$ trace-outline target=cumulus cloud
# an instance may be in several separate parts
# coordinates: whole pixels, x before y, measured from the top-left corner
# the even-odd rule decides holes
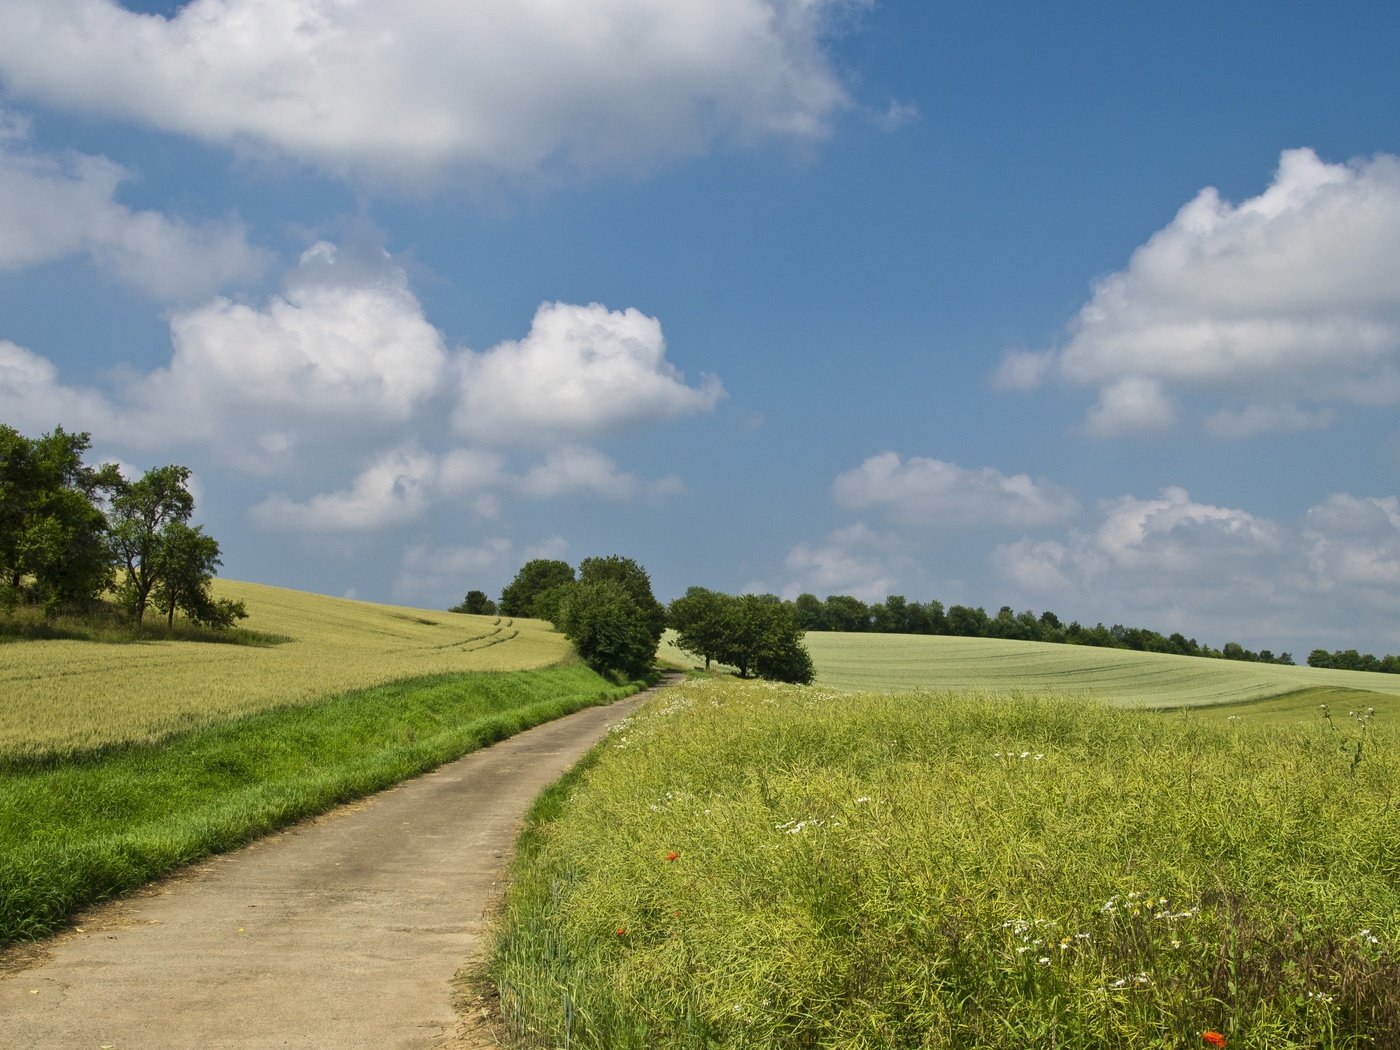
[[[549,452],[543,461],[530,468],[518,482],[518,489],[526,495],[538,498],[551,497],[578,490],[590,490],[602,495],[618,499],[628,498],[637,490],[638,482],[634,476],[621,472],[610,458],[595,450],[575,447],[570,447]]]
[[[154,211],[130,209],[116,200],[120,185],[133,177],[130,171],[103,157],[76,153],[50,154],[28,150],[26,122],[0,112],[0,270],[14,270],[74,255],[84,255],[103,271],[152,296],[167,300],[188,300],[209,294],[222,287],[256,278],[267,265],[268,254],[248,243],[245,226],[234,218],[192,223]]]
[[[307,250],[283,291],[259,307],[222,298],[173,314],[170,323],[173,351],[169,366],[128,379],[113,393],[62,385],[51,362],[11,343],[0,349],[0,412],[49,420],[60,418],[116,442],[147,448],[199,440],[243,468],[256,471],[290,460],[303,443],[355,443],[408,422],[426,401],[445,388],[449,361],[439,333],[426,319],[403,274],[382,252],[345,252],[322,242]]]
[[[314,532],[337,531],[370,531],[411,521],[419,517],[429,505],[435,472],[434,460],[424,453],[407,449],[393,451],[379,457],[362,471],[347,490],[315,496],[302,503],[280,495],[272,495],[249,510],[250,517],[261,525],[278,530]]]
[[[917,456],[904,461],[897,453],[887,452],[868,458],[861,466],[837,476],[832,489],[838,503],[849,508],[882,508],[893,520],[927,526],[961,526],[988,523],[1025,527],[1062,521],[1078,513],[1078,504],[1072,494],[1048,481],[1033,479],[1024,474],[1006,476],[991,468],[969,470],[944,461]]]
[[[665,357],[666,347],[659,321],[634,309],[614,312],[596,303],[586,306],[547,302],[538,309],[527,337],[518,342],[505,342],[482,354],[465,352],[460,363],[460,400],[452,419],[458,434],[484,441],[545,444],[578,439],[713,408],[724,393],[718,379],[706,376],[698,388],[687,386],[683,376]]]
[[[996,378],[1004,387],[1032,387],[1045,371],[1068,383],[1099,387],[1099,400],[1089,415],[1090,428],[1101,435],[1168,424],[1177,417],[1176,402],[1187,396],[1233,398],[1246,406],[1216,418],[1212,430],[1235,435],[1323,422],[1332,403],[1384,405],[1400,403],[1400,286],[1392,277],[1400,266],[1400,157],[1384,154],[1346,164],[1325,163],[1310,149],[1285,150],[1271,185],[1261,194],[1235,206],[1207,187],[1134,253],[1127,267],[1099,281],[1072,326],[1067,344],[1042,359],[1019,352],[1007,356]]]
[[[1331,496],[1295,522],[1270,521],[1242,509],[1202,503],[1175,486],[1150,499],[1127,496],[1101,505],[1097,527],[1051,539],[1025,538],[996,547],[990,560],[1001,577],[1028,599],[1061,612],[1075,608],[1163,631],[1182,630],[1217,645],[1231,639],[1293,646],[1298,657],[1311,648],[1374,644],[1388,652],[1400,649],[1400,632],[1394,626],[1400,613],[1400,506],[1395,497]]]
[[[785,560],[785,566],[792,580],[784,590],[784,596],[791,598],[806,591],[823,597],[830,594],[846,594],[868,602],[884,599],[894,588],[899,577],[902,559],[894,542],[861,523],[833,532],[819,543],[800,542],[791,548]]]
[[[823,47],[842,12],[865,5],[866,0],[600,0],[581,6],[533,0],[460,3],[455,0],[409,0],[391,5],[325,0],[192,0],[170,18],[128,11],[112,0],[9,0],[0,48],[0,72],[11,92],[58,106],[133,119],[214,142],[272,150],[335,170],[360,169],[394,177],[466,167],[515,175],[564,170],[619,170],[704,151],[718,141],[820,138],[850,101]]]

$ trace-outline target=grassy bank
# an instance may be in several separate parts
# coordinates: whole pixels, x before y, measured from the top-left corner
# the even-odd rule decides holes
[[[1152,714],[1059,698],[859,695],[734,682],[697,682],[669,691],[622,726],[524,844],[492,966],[503,1006],[527,1045],[585,1047],[1193,1047],[1218,1034],[1232,1048],[1396,1046],[1400,1039],[1400,732],[1366,711],[1329,710],[1293,727],[1260,725],[1216,711]]]
[[[531,671],[448,675],[417,679],[242,717],[149,743],[114,744],[83,754],[12,755],[0,760],[0,943],[49,932],[80,906],[134,887],[201,856],[234,847],[268,831],[374,791],[534,725],[634,691],[614,686],[580,665]]]

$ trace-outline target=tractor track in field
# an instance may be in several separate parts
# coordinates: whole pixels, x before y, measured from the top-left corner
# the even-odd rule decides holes
[[[487,999],[467,991],[458,974],[480,964],[489,910],[499,894],[524,815],[536,796],[648,696],[651,691],[544,724],[375,795],[260,840],[235,852],[205,859],[176,875],[82,913],[68,930],[42,942],[0,951],[0,1037],[7,1048],[133,1050],[295,1047],[378,1050],[471,1050],[495,1046]]]

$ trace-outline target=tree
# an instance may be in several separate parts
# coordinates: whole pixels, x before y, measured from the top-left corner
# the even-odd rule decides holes
[[[579,567],[579,583],[610,581],[616,583],[627,593],[643,615],[652,638],[651,644],[653,653],[664,632],[666,624],[666,609],[654,596],[648,574],[642,566],[633,559],[617,555],[603,557],[589,557],[582,560]]]
[[[534,559],[525,563],[512,581],[501,593],[499,607],[501,614],[514,617],[535,617],[534,602],[537,596],[553,587],[574,582],[575,577],[573,568],[565,561],[552,559]]]
[[[107,519],[96,503],[99,493],[111,482],[114,471],[88,469],[81,460],[91,443],[87,433],[68,434],[61,427],[32,441],[5,424],[0,424],[0,593],[8,605],[25,598],[41,603],[51,614],[61,608],[91,604],[113,579],[112,556],[106,541]]]
[[[680,648],[703,658],[706,670],[710,669],[711,663],[726,647],[731,628],[733,598],[728,595],[693,585],[682,596],[673,600],[668,609],[668,623],[677,633],[677,644]]]
[[[829,595],[825,602],[827,628],[832,631],[861,632],[869,630],[871,621],[869,608],[864,602],[852,596],[844,595]]]
[[[798,628],[792,607],[772,595],[746,594],[730,600],[727,605],[730,627],[718,659],[737,668],[741,677],[748,677],[751,671],[761,677],[804,684],[812,680],[815,673],[810,656],[801,641],[803,632]]]
[[[468,591],[462,602],[447,611],[477,615],[495,615],[498,606],[483,591],[474,589]]]
[[[813,594],[809,593],[801,593],[794,602],[794,615],[799,626],[805,631],[818,631],[827,629],[825,607],[822,601]]]
[[[247,616],[243,603],[227,599],[215,599],[209,588],[220,563],[218,542],[204,533],[202,526],[192,526],[177,520],[165,526],[160,535],[160,543],[155,556],[158,561],[157,576],[152,592],[153,604],[167,616],[167,626],[172,627],[176,610],[183,612],[194,623],[218,629],[230,628],[236,620]]]
[[[599,673],[638,677],[647,671],[655,655],[656,645],[646,613],[620,583],[608,578],[577,582],[570,587],[560,612],[559,626],[584,661]]]
[[[141,478],[133,482],[119,476],[111,503],[112,509],[111,539],[113,548],[126,571],[119,589],[119,597],[137,623],[141,623],[153,589],[161,581],[164,565],[162,548],[167,527],[187,522],[193,512],[194,500],[188,489],[189,469],[178,464],[149,469]]]

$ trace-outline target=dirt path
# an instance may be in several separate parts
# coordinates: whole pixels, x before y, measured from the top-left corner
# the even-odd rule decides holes
[[[90,910],[71,929],[47,942],[0,955],[0,1043],[8,1050],[133,1050],[284,1047],[383,1050],[494,1045],[454,1009],[454,974],[478,956],[487,909],[507,864],[523,815],[536,796],[643,699],[637,697],[550,722],[358,803],[206,862],[127,898]]]

